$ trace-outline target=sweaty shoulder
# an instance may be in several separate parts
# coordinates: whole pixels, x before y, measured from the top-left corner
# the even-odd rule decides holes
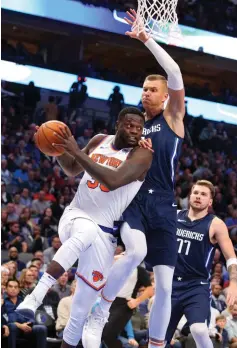
[[[98,134],[96,135],[91,139],[83,150],[83,152],[87,154],[88,155],[99,145],[101,141],[107,137],[107,135],[103,134]]]

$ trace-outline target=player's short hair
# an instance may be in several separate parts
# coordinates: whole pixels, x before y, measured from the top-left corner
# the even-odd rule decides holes
[[[149,75],[145,78],[145,82],[146,80],[151,81],[158,81],[156,80],[162,81],[167,83],[167,79],[163,76],[158,74],[151,74],[153,75]]]
[[[149,75],[146,77],[144,82],[149,81],[160,81],[162,84],[165,90],[165,92],[169,92],[168,91],[167,79],[164,76],[156,74],[152,74],[154,75]]]
[[[205,187],[209,188],[211,195],[212,199],[214,198],[215,194],[215,188],[214,186],[210,181],[206,180],[198,180],[197,182],[193,184],[191,191],[192,192],[194,187],[197,185],[201,186],[205,186]]]
[[[140,116],[145,122],[145,116],[138,108],[134,107],[125,107],[127,108],[123,108],[120,112],[118,116],[118,122],[122,121],[127,114],[132,114]]]
[[[223,315],[218,315],[215,320],[217,322],[219,320],[226,320],[226,317]]]

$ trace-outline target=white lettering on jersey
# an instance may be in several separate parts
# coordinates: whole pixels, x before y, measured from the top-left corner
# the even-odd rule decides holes
[[[204,236],[205,235],[200,233],[187,230],[179,229],[178,227],[176,234],[177,236],[185,238],[193,239],[198,241],[202,241],[204,237]]]
[[[104,185],[100,183],[85,172],[82,178],[75,196],[70,205],[72,207],[79,208],[90,216],[97,224],[112,228],[114,225],[114,221],[118,221],[121,217],[124,211],[131,202],[142,185],[142,181],[135,181],[127,185],[121,187],[113,191],[111,191]],[[114,168],[118,168],[127,158],[132,148],[116,150],[112,147],[114,136],[107,136],[90,155],[91,159],[95,162],[103,166]]]
[[[145,135],[155,132],[159,132],[161,130],[161,126],[162,125],[158,124],[154,126],[152,126],[148,129],[144,128],[143,131],[143,135]]]

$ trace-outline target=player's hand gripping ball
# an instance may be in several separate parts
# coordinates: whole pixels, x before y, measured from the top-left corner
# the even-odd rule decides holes
[[[58,156],[62,155],[65,151],[65,149],[61,147],[55,147],[52,145],[53,143],[58,144],[64,143],[64,141],[57,136],[57,134],[61,136],[61,137],[65,137],[64,136],[61,129],[62,127],[66,133],[69,137],[71,136],[71,132],[67,125],[62,122],[58,121],[49,121],[47,122],[42,124],[39,128],[37,126],[37,130],[34,136],[34,138],[36,145],[39,149],[40,151],[49,156]]]

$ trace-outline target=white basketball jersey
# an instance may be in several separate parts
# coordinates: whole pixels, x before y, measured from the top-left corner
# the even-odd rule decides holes
[[[97,224],[107,227],[113,228],[114,221],[118,221],[140,188],[143,182],[141,181],[135,181],[127,185],[121,187],[113,191],[109,191],[106,187],[93,178],[86,172],[81,180],[74,198],[70,205],[71,208],[75,207],[80,209],[87,213]],[[124,162],[132,149],[133,148],[127,148],[119,150],[116,150],[113,146],[114,135],[110,135],[105,137],[90,155],[91,159],[101,165],[107,167],[116,168]]]

